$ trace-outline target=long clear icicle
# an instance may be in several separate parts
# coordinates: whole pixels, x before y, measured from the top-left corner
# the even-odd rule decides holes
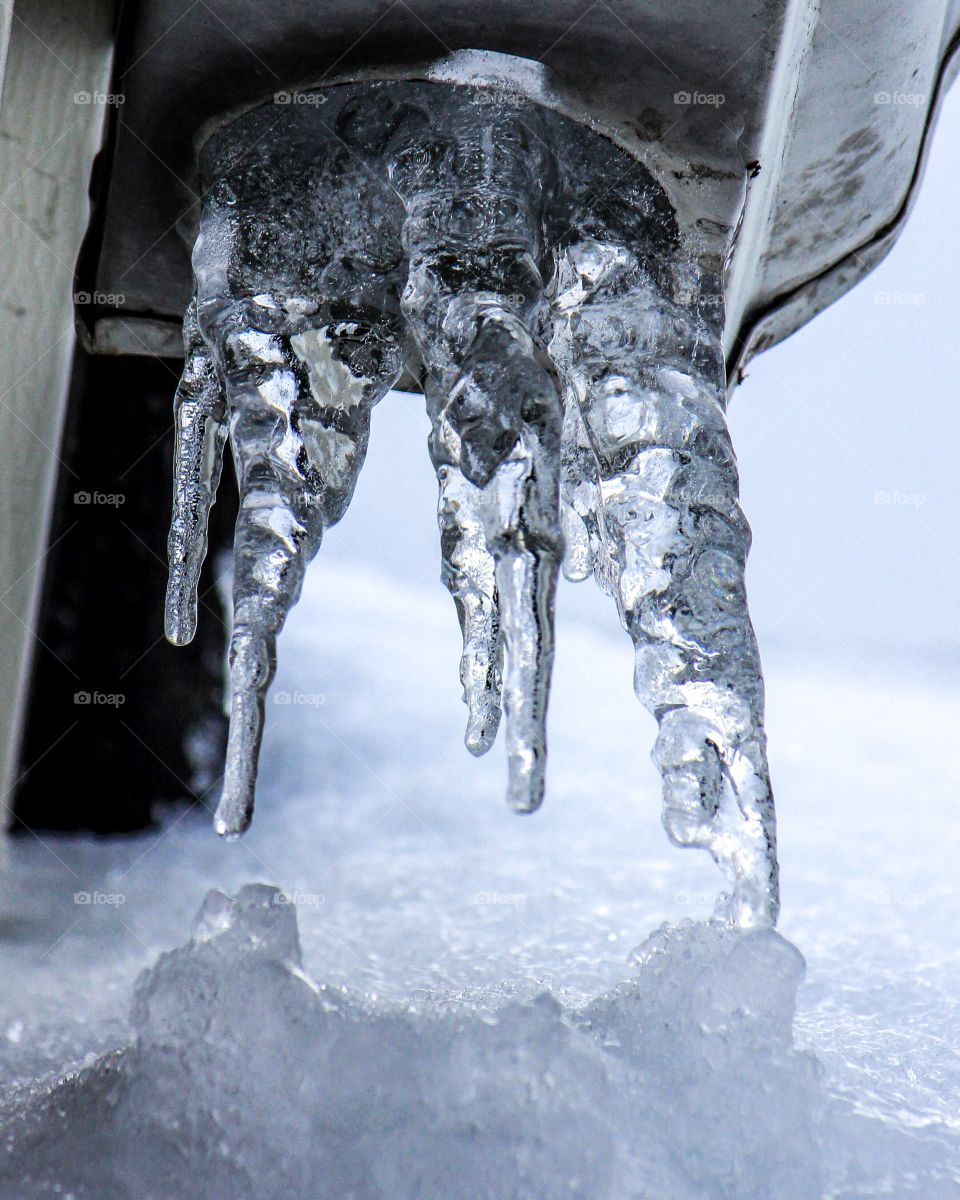
[[[443,398],[429,381],[426,386],[427,403],[433,427],[430,439],[430,452],[439,483],[438,521],[441,538],[442,578],[455,602],[464,642],[459,674],[469,715],[464,743],[473,754],[480,755],[492,748],[501,718],[502,674],[502,650],[495,561],[487,548],[481,505],[481,490],[466,478],[460,468],[460,439],[445,418]]]
[[[369,193],[363,171],[328,145],[294,147],[260,137],[258,154],[237,154],[229,140],[210,149],[205,166],[212,176],[193,257],[198,300],[187,321],[190,342],[181,390],[195,409],[205,404],[219,421],[225,413],[240,495],[234,542],[233,628],[229,656],[231,701],[226,768],[214,825],[223,836],[236,836],[248,826],[252,814],[266,694],[276,668],[276,641],[288,613],[299,597],[306,567],[319,548],[325,530],[341,518],[350,500],[368,445],[371,409],[394,383],[402,368],[395,310],[386,301],[387,277],[396,264],[382,254],[383,203]],[[190,608],[182,596],[195,587],[204,548],[205,520],[217,479],[196,447],[200,435],[183,415],[188,403],[179,402],[180,447],[171,538],[171,597],[167,630],[179,640],[190,628]],[[335,187],[354,198],[349,219],[324,206],[322,195]],[[203,364],[203,388],[192,382]],[[223,395],[212,404],[218,384]]]
[[[553,606],[562,542],[559,523],[559,453],[561,405],[553,369],[536,337],[545,302],[541,272],[544,180],[549,176],[541,139],[514,113],[467,102],[452,112],[441,141],[434,132],[429,156],[412,152],[409,142],[403,144],[392,163],[392,178],[407,208],[402,236],[410,271],[402,302],[403,313],[440,400],[431,405],[434,428],[433,443],[449,460],[442,467],[457,469],[476,488],[487,548],[494,559],[500,626],[506,657],[503,697],[507,721],[508,799],[515,811],[533,812],[542,802],[546,753],[545,721],[553,654]]]
[[[199,330],[195,303],[191,302],[184,319],[184,366],[174,403],[175,431],[173,512],[168,543],[169,577],[165,609],[165,635],[172,644],[182,646],[192,641],[197,627],[197,592],[201,569],[206,555],[208,521],[219,483],[226,435],[226,409],[222,385],[211,356]]]
[[[356,374],[350,360],[362,344],[357,321],[305,328],[292,335],[257,328],[257,316],[246,306],[241,318],[211,332],[222,365],[232,447],[241,499],[234,540],[234,616],[229,658],[231,687],[230,724],[224,785],[214,824],[220,834],[235,835],[247,828],[253,809],[258,754],[263,730],[264,698],[275,671],[277,635],[299,595],[307,565],[319,548],[325,529],[339,520],[348,505],[367,447],[371,409],[397,377],[396,362],[391,362],[385,374],[371,378]],[[191,562],[203,557],[199,543],[192,548]]]
[[[663,777],[664,823],[673,842],[707,848],[733,884],[722,913],[741,924],[773,922],[778,909],[774,819],[763,732],[763,684],[756,644],[747,608],[743,573],[751,535],[739,505],[736,462],[724,415],[725,385],[717,326],[705,314],[717,297],[703,296],[693,268],[679,268],[681,293],[704,301],[679,305],[633,250],[618,242],[588,238],[570,245],[559,264],[552,350],[580,412],[595,462],[600,542],[594,571],[611,593],[636,647],[635,691],[660,723],[654,757]]]
[[[337,329],[326,325],[285,338],[249,328],[224,338],[227,392],[231,415],[231,441],[241,495],[234,550],[234,626],[230,649],[231,717],[224,788],[215,820],[219,833],[240,833],[249,822],[252,810],[265,695],[274,673],[277,635],[300,593],[306,566],[318,549],[325,529],[339,520],[352,495],[367,447],[371,409],[394,380],[357,378],[337,355]]]

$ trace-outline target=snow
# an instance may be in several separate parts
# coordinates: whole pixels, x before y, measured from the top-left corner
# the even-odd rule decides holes
[[[16,839],[4,845],[2,916],[6,945],[0,1000],[0,1061],[8,1152],[0,1196],[280,1196],[334,1177],[340,1196],[734,1197],[891,1195],[930,1198],[960,1196],[960,970],[951,932],[960,924],[955,864],[960,836],[947,808],[959,780],[952,740],[960,713],[960,671],[948,659],[806,659],[788,647],[766,646],[771,762],[778,799],[784,906],[779,930],[756,956],[702,922],[672,930],[646,965],[630,965],[630,953],[664,922],[709,916],[720,877],[707,858],[670,847],[659,823],[658,777],[647,756],[656,728],[631,695],[632,651],[602,596],[594,597],[605,626],[589,623],[592,600],[562,588],[547,803],[536,816],[517,818],[502,804],[502,750],[474,762],[463,749],[458,680],[459,629],[443,588],[358,567],[349,532],[315,568],[283,641],[267,726],[257,824],[242,840],[227,845],[211,833],[208,813],[175,813],[160,832],[128,840]],[[297,909],[305,975],[265,964],[292,956],[289,948],[214,961],[200,991],[188,983],[192,950],[179,951],[210,888],[229,894],[256,880],[284,889]],[[144,1014],[144,984],[132,1019],[133,981],[144,967],[169,998],[168,1018]],[[808,963],[789,1046],[800,951]],[[69,1069],[91,1071],[42,1101]]]
[[[651,944],[635,983],[567,1015],[548,992],[492,1007],[463,1004],[371,1005],[354,995],[312,985],[301,970],[293,909],[275,889],[251,884],[233,900],[211,892],[190,945],[165,955],[137,986],[135,1047],[78,1077],[20,1123],[15,1160],[29,1185],[40,1192],[66,1179],[72,1193],[114,1195],[290,1196],[329,1192],[344,1196],[571,1197],[668,1195],[734,1194],[804,1196],[818,1169],[809,1150],[814,1062],[790,1048],[790,1009],[803,962],[798,952],[768,929],[745,934],[691,924]],[[676,1139],[662,1138],[664,1117],[679,1114]],[[729,1101],[721,1114],[713,1108],[719,1091]],[[766,1109],[764,1122],[755,1120],[760,1096]]]

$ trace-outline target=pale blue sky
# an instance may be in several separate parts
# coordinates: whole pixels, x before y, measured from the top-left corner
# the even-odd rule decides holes
[[[955,87],[944,105],[918,199],[905,230],[886,260],[857,287],[785,342],[757,359],[731,402],[731,425],[740,464],[743,502],[755,534],[749,577],[752,612],[761,638],[794,634],[878,643],[938,646],[951,653],[960,650],[957,622],[960,611],[960,413],[960,219],[960,88]]]

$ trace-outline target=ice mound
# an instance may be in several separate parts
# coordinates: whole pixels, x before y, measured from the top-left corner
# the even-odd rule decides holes
[[[232,898],[214,890],[205,898],[189,944],[165,954],[139,979],[134,999],[135,1042],[63,1082],[6,1125],[0,1196],[20,1200],[41,1196],[126,1200],[336,1197],[340,1200],[551,1200],[562,1197],[676,1200],[810,1198],[821,1194],[814,1132],[819,1102],[817,1063],[792,1045],[793,1004],[805,969],[801,954],[776,932],[691,922],[660,928],[636,953],[634,978],[580,1008],[565,1008],[549,993],[487,992],[482,1001],[422,994],[406,1006],[315,983],[302,970],[295,906],[277,888],[252,883]]]

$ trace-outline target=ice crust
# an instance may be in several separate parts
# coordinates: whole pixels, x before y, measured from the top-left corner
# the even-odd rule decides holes
[[[67,1195],[121,1200],[202,1196],[210,1200],[318,1195],[357,1200],[560,1200],[638,1200],[642,1197],[808,1200],[820,1190],[813,1124],[817,1090],[816,1063],[791,1045],[794,999],[804,970],[801,955],[777,933],[695,922],[663,927],[640,948],[635,978],[581,1008],[565,1008],[547,991],[492,1006],[421,998],[405,1005],[374,1004],[353,991],[319,986],[303,973],[294,904],[276,888],[253,883],[231,898],[213,890],[202,906],[190,944],[165,954],[138,981],[133,1016],[137,1039],[34,1102],[8,1129],[4,1196]]]

